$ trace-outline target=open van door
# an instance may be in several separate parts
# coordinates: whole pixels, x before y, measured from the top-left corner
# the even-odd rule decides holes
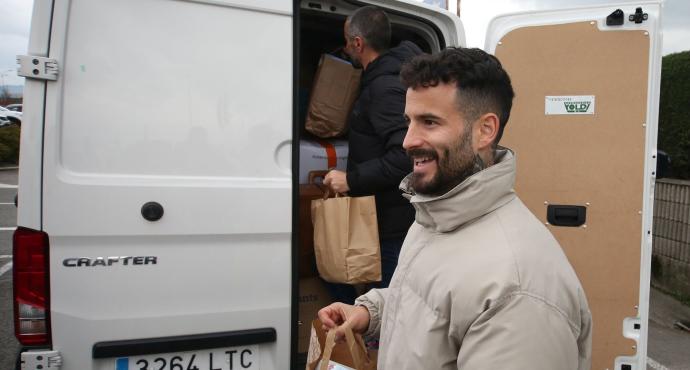
[[[396,47],[402,40],[412,42],[427,52],[437,52],[448,46],[465,45],[465,38],[462,23],[456,15],[436,7],[413,1],[371,0],[302,0],[295,3],[293,14],[295,22],[294,27],[295,65],[294,102],[300,102],[301,98],[309,96],[313,89],[315,72],[323,54],[328,54],[341,49],[344,43],[343,26],[347,17],[360,7],[374,5],[384,9],[390,19],[392,32],[391,45]],[[299,299],[293,306],[299,310],[296,319],[297,347],[292,369],[304,368],[309,344],[310,325],[319,308],[331,302],[332,298],[318,279],[313,253],[313,247],[309,242],[311,236],[310,200],[321,193],[317,187],[303,183],[311,170],[324,170],[335,165],[336,147],[340,150],[348,148],[347,138],[328,139],[315,141],[313,136],[304,133],[304,120],[307,115],[308,97],[303,104],[294,106],[298,110],[294,137],[299,139],[298,155],[302,157],[294,162],[301,166],[293,166],[295,181],[300,173],[300,184],[295,183],[295,198],[300,197],[300,227],[295,230],[300,235],[297,244],[301,250],[293,255],[298,256],[299,286],[294,290],[299,291]],[[330,142],[333,146],[332,157],[334,161],[331,165],[325,160],[307,160],[317,158],[314,149]],[[325,150],[317,155],[325,159],[328,155]],[[339,157],[336,164],[343,164]]]
[[[517,14],[495,18],[489,27],[485,49],[498,57],[510,75],[517,94],[502,144],[515,150],[518,164],[516,191],[533,213],[544,222],[560,243],[582,282],[593,316],[593,369],[645,370],[647,346],[652,215],[661,52],[660,17],[660,2],[582,8],[572,10]]]
[[[435,34],[433,38],[439,45],[441,49],[451,46],[465,46],[465,32],[462,24],[460,18],[456,15],[444,9],[423,3],[385,0],[366,0],[358,2],[358,6],[373,5],[377,6],[385,10],[393,23],[401,21],[401,16],[405,18],[415,18],[428,24]],[[433,48],[432,51],[439,51]]]
[[[62,369],[280,369],[290,362],[291,268],[292,10],[290,2],[237,0],[207,1],[125,0],[73,0],[36,3],[52,10],[49,56],[60,67],[57,79],[46,84],[42,184],[42,230],[48,234],[50,247],[50,326],[53,350],[62,356]]]

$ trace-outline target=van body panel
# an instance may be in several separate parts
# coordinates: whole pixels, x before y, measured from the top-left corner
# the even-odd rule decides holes
[[[518,160],[516,192],[535,215],[544,222],[560,243],[582,282],[593,316],[592,368],[646,368],[647,331],[651,250],[651,234],[661,52],[659,1],[563,10],[525,13],[498,17],[489,26],[486,49],[497,56],[511,76],[516,95],[510,119],[502,144],[515,150]],[[586,208],[586,222],[576,227],[561,225],[548,215],[557,208],[578,207]],[[623,25],[607,26],[605,19],[619,7],[625,14]],[[627,20],[640,6],[648,19],[638,23]]]
[[[43,194],[44,229],[50,238],[52,344],[64,359],[62,369],[113,369],[116,359],[92,359],[92,345],[106,341],[131,340],[268,328],[276,329],[277,341],[258,345],[261,369],[277,369],[290,362],[291,248],[292,30],[290,2],[260,1],[76,0],[57,3],[53,14],[50,56],[60,62],[60,78],[47,86]],[[149,221],[143,217],[142,208],[146,202],[158,202],[164,211],[159,221]]]
[[[26,79],[23,94],[23,103],[24,107],[20,143],[21,150],[19,160],[21,170],[18,176],[18,188],[21,188],[21,195],[18,191],[18,201],[22,206],[17,209],[17,225],[32,229],[38,230],[42,229],[41,218],[41,204],[42,154],[43,138],[44,106],[46,82],[41,80]],[[31,29],[28,47],[28,55],[41,56],[47,56],[49,48],[50,30],[53,0],[35,0],[32,14]]]

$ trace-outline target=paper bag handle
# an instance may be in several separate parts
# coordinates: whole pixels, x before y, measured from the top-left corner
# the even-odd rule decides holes
[[[346,321],[341,327],[345,333],[345,338],[348,349],[352,356],[356,370],[368,370],[367,364],[371,361],[368,357],[364,343],[360,337],[355,337],[355,336],[350,326]],[[335,339],[336,329],[331,329],[327,334],[322,357],[320,370],[328,370],[328,364],[332,355],[332,351],[335,344]]]
[[[330,187],[326,186],[323,187],[326,188],[322,191],[324,191],[323,198],[325,200],[331,197],[331,192]],[[345,194],[340,194],[342,193],[335,192],[334,198],[338,198],[342,196],[345,196]]]

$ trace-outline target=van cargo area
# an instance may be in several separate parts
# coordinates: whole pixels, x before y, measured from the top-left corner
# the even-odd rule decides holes
[[[299,17],[299,34],[295,35],[299,46],[299,72],[297,88],[298,104],[298,122],[300,134],[299,207],[298,271],[299,279],[298,297],[297,348],[298,369],[305,366],[312,319],[316,318],[317,310],[334,301],[315,267],[313,244],[313,233],[310,214],[310,200],[322,197],[322,190],[318,185],[310,184],[306,180],[310,171],[324,171],[334,167],[345,171],[347,159],[347,133],[338,137],[326,139],[319,138],[305,130],[305,122],[314,81],[321,57],[325,54],[347,59],[343,49],[345,42],[343,30],[346,17],[357,7],[351,3],[345,1],[322,7],[313,2],[303,2]],[[433,34],[433,28],[423,20],[398,14],[391,14],[392,29],[391,42],[392,47],[406,40],[413,42],[425,52],[430,52],[440,50],[438,35]]]

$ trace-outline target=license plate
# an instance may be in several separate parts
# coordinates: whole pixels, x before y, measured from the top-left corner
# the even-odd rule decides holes
[[[114,370],[221,370],[260,369],[259,360],[259,345],[248,346],[216,349],[182,352],[158,354],[141,356],[121,357],[116,359]]]

